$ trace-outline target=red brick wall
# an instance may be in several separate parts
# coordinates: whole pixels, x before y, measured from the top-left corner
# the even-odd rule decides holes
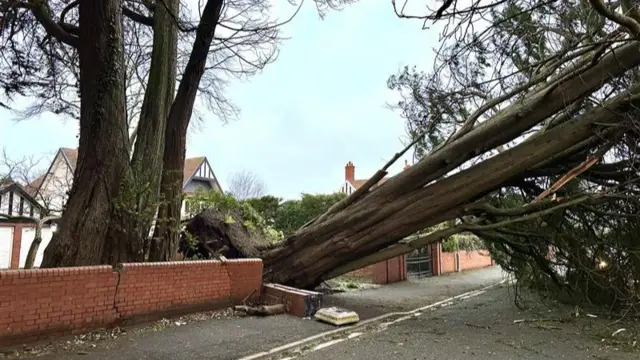
[[[0,271],[0,346],[36,340],[54,335],[71,334],[125,322],[132,322],[197,310],[209,310],[228,306],[254,294],[259,296],[262,276],[262,262],[258,259],[230,260],[223,263],[218,261],[192,261],[161,263],[124,264],[115,269],[109,266]]]
[[[441,274],[447,273],[456,272],[457,269],[456,264],[456,253],[452,252],[441,252],[440,257]]]
[[[458,251],[459,270],[460,271],[475,269],[492,266],[494,264],[490,255],[487,250],[479,250],[475,251]],[[441,265],[442,273],[447,273],[456,272],[458,268],[456,265],[456,252],[441,252]]]
[[[406,259],[404,255],[380,262],[351,272],[345,275],[355,277],[364,278],[368,279],[376,284],[387,284],[406,280],[407,276],[406,271]]]
[[[474,269],[492,266],[493,264],[492,259],[488,251],[484,250],[479,250],[477,251],[460,251],[459,255],[461,270],[465,270]]]

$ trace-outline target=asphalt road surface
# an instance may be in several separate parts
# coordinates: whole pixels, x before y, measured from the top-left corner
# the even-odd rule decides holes
[[[490,359],[494,360],[539,359],[574,359],[578,360],[597,359],[636,360],[640,358],[640,339],[637,324],[621,322],[612,325],[612,319],[594,318],[584,313],[575,314],[575,309],[547,301],[543,303],[537,296],[530,295],[525,302],[529,309],[522,311],[515,306],[513,290],[507,287],[500,287],[489,290],[480,295],[449,306],[428,311],[419,316],[384,327],[375,326],[363,332],[360,336],[317,350],[307,348],[306,353],[299,354],[295,359],[312,360],[341,359],[365,360],[412,359],[472,359],[477,360]],[[620,328],[626,329],[612,336]]]

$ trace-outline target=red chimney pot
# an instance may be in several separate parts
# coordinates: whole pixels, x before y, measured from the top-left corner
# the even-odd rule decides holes
[[[354,164],[350,161],[346,164],[345,169],[345,180],[348,181],[353,182],[355,179],[355,168]]]

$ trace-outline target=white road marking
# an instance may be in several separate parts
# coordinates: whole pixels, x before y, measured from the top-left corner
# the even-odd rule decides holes
[[[317,345],[310,351],[309,352],[317,351],[318,350],[331,346],[344,341],[348,339],[346,338],[342,338],[344,339],[339,339],[333,340],[323,343]]]

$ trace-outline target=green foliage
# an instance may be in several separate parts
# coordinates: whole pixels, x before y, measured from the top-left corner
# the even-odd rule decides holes
[[[274,227],[282,231],[287,236],[292,234],[306,223],[315,218],[321,215],[325,212],[333,205],[346,197],[345,193],[335,193],[333,194],[321,194],[317,195],[307,194],[302,194],[301,200],[290,200],[283,203],[277,209],[274,223]]]
[[[246,204],[247,203],[261,215],[269,225],[274,225],[277,212],[282,201],[282,199],[271,195],[268,195],[257,198],[250,198],[245,200]]]
[[[260,229],[273,244],[281,241],[284,237],[292,234],[310,220],[324,213],[334,204],[345,198],[345,194],[340,193],[315,195],[309,194],[303,194],[300,200],[291,200],[281,203],[282,199],[272,196],[266,196],[239,201],[232,196],[222,194],[216,191],[199,191],[185,199],[188,216],[193,216],[209,208],[213,208],[224,214],[226,222],[233,223],[238,220],[234,214],[241,214],[244,226],[251,229]]]
[[[281,241],[284,237],[281,231],[276,230],[274,227],[268,224],[260,213],[253,208],[250,202],[236,200],[232,195],[226,195],[214,190],[198,191],[185,199],[187,216],[193,216],[207,209],[212,208],[225,215],[225,222],[230,224],[239,221],[238,215],[242,216],[243,226],[250,229],[261,231],[270,242],[275,243]]]
[[[469,233],[459,233],[451,236],[445,240],[442,244],[442,251],[445,252],[468,251],[473,251],[477,250],[486,249],[486,244],[485,246],[484,241],[473,234]]]
[[[330,207],[346,197],[344,193],[324,194],[302,194],[301,199],[282,202],[281,198],[268,195],[258,198],[252,198],[241,201],[237,200],[231,196],[222,195],[216,192],[208,193],[199,193],[188,199],[188,212],[192,216],[209,207],[214,207],[223,212],[232,209],[241,208],[245,217],[245,226],[250,227],[258,226],[265,231],[270,233],[269,237],[281,238],[292,234],[306,223],[326,212]]]
[[[637,214],[640,210],[640,202],[631,198],[613,196],[609,198],[594,198],[559,212],[555,212],[526,221],[505,226],[498,231],[488,231],[477,235],[483,237],[493,258],[501,267],[514,275],[520,286],[526,286],[546,293],[562,301],[583,306],[595,305],[621,312],[627,311],[640,300],[637,283],[640,278],[640,246],[637,240],[640,235],[640,226],[635,215],[629,216],[623,214]],[[515,206],[528,204],[531,200],[513,192],[494,198],[494,205],[504,209],[506,203]],[[584,193],[584,186],[578,182],[571,182],[560,190],[558,196],[576,196]]]

